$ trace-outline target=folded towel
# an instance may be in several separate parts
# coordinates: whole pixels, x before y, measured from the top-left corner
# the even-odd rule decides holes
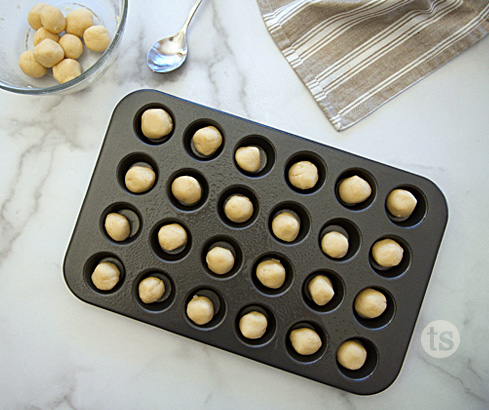
[[[280,50],[305,84],[337,130],[346,129],[484,37],[489,31],[489,0],[322,0],[257,0],[267,27]]]

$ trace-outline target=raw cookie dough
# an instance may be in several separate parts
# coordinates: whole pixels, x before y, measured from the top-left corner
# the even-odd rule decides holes
[[[23,52],[19,58],[19,66],[24,73],[29,76],[37,78],[43,77],[47,71],[46,67],[40,64],[35,57],[33,49]]]
[[[137,193],[142,193],[147,191],[152,188],[155,182],[156,176],[155,172],[151,168],[144,166],[135,165],[130,168],[126,173],[125,178],[125,184],[127,188],[130,192]]]
[[[330,257],[336,259],[343,258],[347,254],[349,247],[348,239],[341,233],[337,231],[330,231],[323,236],[321,242],[321,248],[324,253]]]
[[[142,302],[146,304],[154,303],[160,299],[163,295],[165,291],[165,287],[164,283],[161,279],[151,276],[144,279],[139,283],[138,290],[139,296]]]
[[[65,54],[65,58],[78,59],[81,55],[83,51],[83,44],[79,37],[72,34],[64,34],[58,41],[63,49]]]
[[[171,188],[172,193],[176,199],[185,205],[190,206],[195,204],[201,199],[202,195],[202,189],[200,184],[197,179],[191,176],[180,176],[175,179],[172,183]]]
[[[311,297],[315,303],[319,306],[323,306],[330,302],[334,295],[335,294],[332,283],[329,278],[323,275],[317,275],[309,282],[308,286],[308,290]]]
[[[92,283],[100,290],[104,290],[105,291],[113,289],[115,285],[119,282],[120,276],[120,272],[118,268],[115,264],[108,262],[100,262],[96,267],[91,276]]]
[[[342,201],[348,204],[357,204],[362,202],[366,200],[371,194],[372,190],[368,182],[356,175],[345,179],[340,183],[339,190],[339,195]]]
[[[160,108],[151,108],[153,109],[148,109],[142,114],[141,121],[141,129],[144,136],[150,139],[158,139],[168,135],[172,131],[173,127],[173,122],[171,116],[164,110]]]
[[[33,37],[33,44],[34,46],[38,45],[41,41],[47,38],[57,42],[61,39],[60,38],[59,34],[56,34],[49,31],[43,27],[40,27],[35,33]]]
[[[224,211],[227,218],[233,222],[238,223],[244,223],[252,217],[254,209],[252,203],[249,198],[243,195],[232,195],[226,202],[224,207]]]
[[[130,233],[130,225],[128,219],[124,216],[120,214],[116,213],[109,213],[105,219],[105,229],[108,235],[114,240],[119,242],[125,240],[129,237]]]
[[[410,216],[414,210],[417,204],[417,200],[413,194],[407,190],[403,189],[393,189],[388,196],[386,202],[386,206],[388,210],[393,216],[401,218],[406,218]]]
[[[209,156],[213,154],[218,150],[222,143],[222,135],[216,127],[212,126],[207,126],[196,131],[192,138],[192,141],[195,148],[201,155]]]
[[[261,165],[261,154],[259,148],[255,146],[247,146],[238,148],[235,154],[235,159],[239,167],[245,171],[252,173],[258,171]]]
[[[322,342],[320,337],[317,332],[309,328],[300,328],[292,331],[289,337],[293,347],[295,351],[301,355],[311,355],[317,352],[322,346]]]
[[[232,252],[228,249],[221,247],[217,246],[208,251],[206,258],[206,262],[210,270],[216,274],[221,275],[228,273],[232,269],[234,265],[235,260]]]
[[[355,310],[358,314],[360,316],[367,319],[371,319],[379,317],[386,309],[387,305],[387,301],[385,296],[383,293],[371,288],[368,288],[363,290],[356,296],[354,304]]]
[[[109,45],[111,41],[108,31],[104,26],[100,25],[95,25],[97,26],[92,26],[86,29],[83,34],[83,38],[86,46],[89,50],[96,52],[102,52],[106,50]]]
[[[55,41],[50,39],[45,39],[36,46],[33,49],[35,57],[40,64],[48,68],[52,67],[60,62],[64,57],[64,51],[62,47]]]
[[[316,184],[318,180],[318,172],[317,168],[314,164],[309,161],[299,161],[291,166],[288,173],[288,177],[291,184],[298,189],[305,190],[313,188]]]
[[[256,277],[265,287],[273,289],[277,289],[281,287],[284,283],[286,278],[286,271],[284,267],[280,261],[272,258],[263,261],[258,264],[256,270]]]
[[[300,229],[300,221],[297,217],[292,214],[288,212],[283,212],[274,217],[272,224],[272,230],[275,236],[279,239],[286,242],[290,242],[294,241],[297,237],[299,233]]]
[[[387,238],[378,241],[373,245],[372,250],[372,256],[376,263],[382,267],[388,268],[396,266],[400,263],[403,257],[403,249],[396,241]]]
[[[158,240],[161,247],[164,251],[172,251],[183,246],[187,243],[187,233],[185,229],[180,225],[176,223],[171,223],[161,227],[158,233]]]
[[[53,67],[53,76],[58,83],[62,84],[71,80],[77,77],[81,74],[81,67],[78,61],[74,60],[75,59],[66,58],[54,66]]]
[[[188,303],[186,311],[188,318],[198,325],[204,325],[210,322],[214,315],[214,307],[212,302],[208,297],[202,296],[194,295],[191,301]]]
[[[348,340],[341,344],[337,351],[337,361],[345,368],[351,370],[357,370],[361,368],[365,363],[367,356],[366,350],[363,345],[359,342],[355,340]]]
[[[28,24],[35,30],[37,30],[42,27],[42,25],[40,15],[42,9],[46,6],[48,6],[48,4],[44,3],[38,3],[32,7],[28,13],[27,18]]]
[[[240,331],[245,338],[252,339],[258,339],[262,337],[265,333],[267,328],[268,323],[267,319],[265,315],[257,311],[252,311],[240,317],[239,326]]]
[[[66,33],[74,35],[81,38],[86,30],[94,24],[93,14],[89,10],[85,9],[77,9],[72,11],[66,15]]]
[[[41,8],[40,14],[40,18],[42,26],[53,33],[59,33],[65,30],[66,25],[66,21],[64,16],[60,9],[53,6],[47,5]]]

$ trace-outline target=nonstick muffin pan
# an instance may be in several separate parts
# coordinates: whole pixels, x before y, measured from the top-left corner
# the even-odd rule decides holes
[[[444,196],[433,183],[422,177],[240,118],[152,90],[142,90],[128,95],[115,108],[64,260],[64,274],[68,286],[77,297],[91,304],[299,375],[358,394],[372,394],[387,388],[400,372],[447,222],[447,208]],[[141,115],[147,108],[163,107],[173,118],[174,128],[170,135],[160,140],[147,140],[141,132]],[[379,318],[368,320],[358,317],[353,307],[355,296],[368,286],[380,290],[387,296],[387,309]],[[172,196],[170,186],[174,178],[183,174],[195,176],[203,186],[203,199],[193,206],[185,208]],[[268,256],[281,260],[288,272],[284,286],[276,290],[265,288],[254,276],[255,265]],[[404,248],[403,260],[397,267],[386,270],[376,265],[371,256],[371,246],[381,238],[393,238]],[[373,194],[363,203],[349,207],[339,199],[338,186],[342,179],[357,174],[370,183]],[[271,230],[271,218],[283,209],[291,210],[301,217],[301,230],[295,242],[285,243],[275,238]],[[156,173],[156,184],[144,194],[132,194],[125,188],[124,175],[130,166],[138,163],[149,164]],[[188,232],[188,244],[180,253],[163,252],[158,243],[157,231],[166,222],[179,222]],[[288,167],[299,160],[309,160],[318,167],[319,181],[313,189],[301,191],[289,184],[287,176]],[[204,255],[216,243],[228,243],[236,258],[235,267],[225,276],[214,275],[207,267]],[[201,157],[190,142],[194,131],[211,124],[222,132],[224,143],[211,158]],[[293,329],[304,326],[314,328],[323,340],[322,348],[312,356],[300,356],[291,346],[288,335]],[[416,210],[405,220],[393,218],[386,209],[385,200],[390,191],[400,187],[407,189],[417,198]],[[336,352],[341,343],[351,339],[360,340],[367,350],[367,361],[361,369],[353,371],[344,368],[336,361]],[[244,224],[232,224],[223,213],[225,200],[233,193],[243,193],[253,201],[255,211],[250,221]],[[336,261],[321,252],[320,239],[334,225],[349,235],[350,247],[346,256]],[[186,315],[186,305],[195,293],[208,296],[215,306],[215,316],[207,325],[197,326]],[[113,261],[121,271],[120,282],[110,291],[99,291],[90,280],[96,264],[104,260]],[[262,339],[252,340],[242,337],[238,325],[240,317],[251,310],[258,310],[268,317],[268,328]],[[336,292],[333,300],[323,307],[315,305],[307,290],[307,285],[315,273],[325,273],[333,283]],[[256,174],[245,173],[235,164],[234,153],[238,147],[257,145],[267,157]],[[131,223],[131,235],[123,242],[114,242],[104,231],[104,218],[110,211],[124,214]],[[138,295],[138,283],[149,275],[161,277],[167,288],[162,298],[153,304],[143,304]]]

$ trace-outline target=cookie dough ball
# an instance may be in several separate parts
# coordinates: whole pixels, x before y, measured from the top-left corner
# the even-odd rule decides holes
[[[58,83],[62,84],[71,80],[77,77],[81,74],[81,67],[79,62],[73,59],[68,58],[63,60],[53,67],[53,76]]]
[[[152,188],[154,184],[156,179],[156,175],[154,171],[150,168],[146,166],[141,166],[135,165],[130,168],[126,173],[125,178],[125,184],[127,188],[130,192],[137,193],[142,193],[147,191]]]
[[[337,361],[345,368],[351,370],[357,370],[361,368],[365,363],[367,356],[367,352],[363,345],[359,342],[355,340],[350,340],[342,343],[337,351]]]
[[[114,240],[118,242],[126,240],[130,234],[130,225],[128,219],[124,216],[120,214],[116,213],[110,213],[106,216],[105,223],[105,229],[108,235]]]
[[[318,172],[317,168],[314,164],[309,161],[299,161],[291,166],[288,173],[288,177],[291,184],[295,187],[299,189],[304,190],[310,189],[314,187],[318,181]]]
[[[372,190],[368,182],[356,175],[345,179],[340,183],[339,190],[339,195],[342,201],[348,204],[357,204],[362,202],[369,198],[372,192]]]
[[[89,50],[96,52],[102,52],[106,50],[109,45],[111,41],[108,31],[104,26],[100,25],[95,25],[97,26],[92,26],[86,29],[83,34],[83,38],[86,46]]]
[[[395,241],[391,239],[383,239],[378,241],[373,245],[372,250],[372,256],[376,263],[382,267],[387,268],[393,267],[398,265],[402,261],[403,255],[403,248]]]
[[[387,305],[387,301],[385,295],[381,292],[371,288],[368,288],[363,290],[356,296],[354,304],[355,310],[360,316],[367,319],[371,319],[379,317],[386,309]]]
[[[204,325],[210,322],[214,315],[214,307],[212,302],[208,297],[202,296],[194,295],[191,301],[187,305],[186,313],[190,320],[191,320],[198,325]]]
[[[161,227],[158,233],[158,240],[161,247],[164,251],[172,251],[179,248],[183,246],[187,243],[187,233],[185,229],[180,225],[176,223],[171,223]]]
[[[284,283],[286,278],[286,271],[284,267],[280,261],[272,258],[261,262],[257,265],[256,272],[256,277],[265,287],[273,289],[277,289],[281,287]]]
[[[33,49],[35,57],[38,62],[45,67],[50,68],[59,63],[64,57],[64,51],[62,47],[55,41],[50,39],[46,39],[42,41]]]
[[[100,262],[96,267],[91,276],[92,283],[94,284],[96,288],[100,290],[107,291],[113,289],[120,279],[120,272],[118,268],[115,264],[108,262]]]
[[[253,173],[258,171],[261,165],[261,154],[259,148],[255,146],[239,147],[235,154],[235,159],[237,163],[240,168],[247,172]]]
[[[165,291],[165,287],[164,282],[160,279],[156,277],[151,276],[144,279],[139,283],[138,290],[139,296],[142,302],[146,304],[150,304],[155,302],[159,300],[163,295]]]
[[[83,51],[83,44],[79,37],[71,34],[65,34],[59,39],[59,43],[63,49],[65,54],[65,58],[78,59],[81,55]]]
[[[347,254],[349,247],[349,243],[347,237],[341,233],[337,231],[330,231],[324,235],[321,241],[321,247],[323,252],[330,257],[336,259],[343,258]]]
[[[200,184],[197,179],[191,176],[180,176],[175,179],[172,183],[171,188],[172,193],[176,199],[185,205],[190,206],[195,204],[201,199],[202,195],[202,189]]]
[[[323,275],[317,275],[309,282],[308,286],[308,290],[310,295],[314,302],[319,306],[323,306],[330,302],[334,295],[335,294],[332,283],[329,278]]]
[[[238,223],[243,223],[247,221],[252,217],[254,209],[253,205],[250,199],[243,195],[232,195],[227,201],[224,207],[224,211],[227,218],[233,222]]]
[[[300,328],[292,331],[289,337],[292,345],[295,351],[301,355],[311,355],[317,352],[322,346],[322,342],[320,337],[317,332],[309,328]]]
[[[85,30],[94,25],[94,21],[92,12],[86,9],[77,9],[72,11],[66,15],[66,33],[74,35],[81,38],[84,34]]]
[[[233,253],[228,249],[221,247],[217,246],[208,251],[206,258],[206,262],[210,270],[216,274],[221,275],[228,273],[234,266],[235,260]]]
[[[294,241],[297,237],[299,233],[300,229],[300,220],[294,215],[288,212],[283,212],[274,217],[272,224],[272,230],[275,236],[279,239],[286,242],[290,242]]]
[[[173,122],[171,117],[165,110],[158,108],[151,108],[153,109],[148,109],[142,114],[141,121],[141,129],[144,136],[150,139],[158,139],[167,136],[172,131],[173,127]]]
[[[29,25],[35,30],[37,30],[42,27],[41,19],[40,14],[42,9],[46,6],[48,6],[48,4],[44,3],[38,3],[32,7],[28,13],[27,20]]]
[[[386,206],[388,210],[393,216],[401,218],[406,218],[410,216],[413,212],[417,204],[417,200],[413,194],[407,190],[403,189],[396,189],[391,191],[387,198],[386,202]]]
[[[65,30],[66,25],[66,21],[64,16],[62,12],[56,7],[48,5],[41,8],[40,14],[40,18],[42,26],[53,33],[59,33]]]
[[[46,67],[45,67],[38,62],[36,58],[33,50],[29,50],[24,52],[23,52],[19,58],[19,67],[26,75],[37,78],[43,77],[47,71]]]
[[[56,34],[49,31],[43,27],[40,27],[36,32],[33,37],[33,45],[36,46],[43,40],[48,38],[54,41],[59,42],[60,38],[59,34]]]
[[[209,156],[213,154],[218,150],[222,143],[222,135],[216,127],[212,126],[207,126],[196,131],[192,138],[192,141],[195,148],[201,155]]]
[[[265,333],[268,325],[267,319],[265,315],[257,311],[253,311],[248,313],[241,317],[239,323],[239,327],[240,331],[245,338],[252,339],[258,339],[262,337]]]

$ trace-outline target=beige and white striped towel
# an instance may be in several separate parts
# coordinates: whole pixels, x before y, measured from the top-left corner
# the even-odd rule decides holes
[[[281,51],[311,92],[337,130],[342,130],[354,124],[404,90],[483,38],[489,31],[489,0],[257,0],[267,27]]]

